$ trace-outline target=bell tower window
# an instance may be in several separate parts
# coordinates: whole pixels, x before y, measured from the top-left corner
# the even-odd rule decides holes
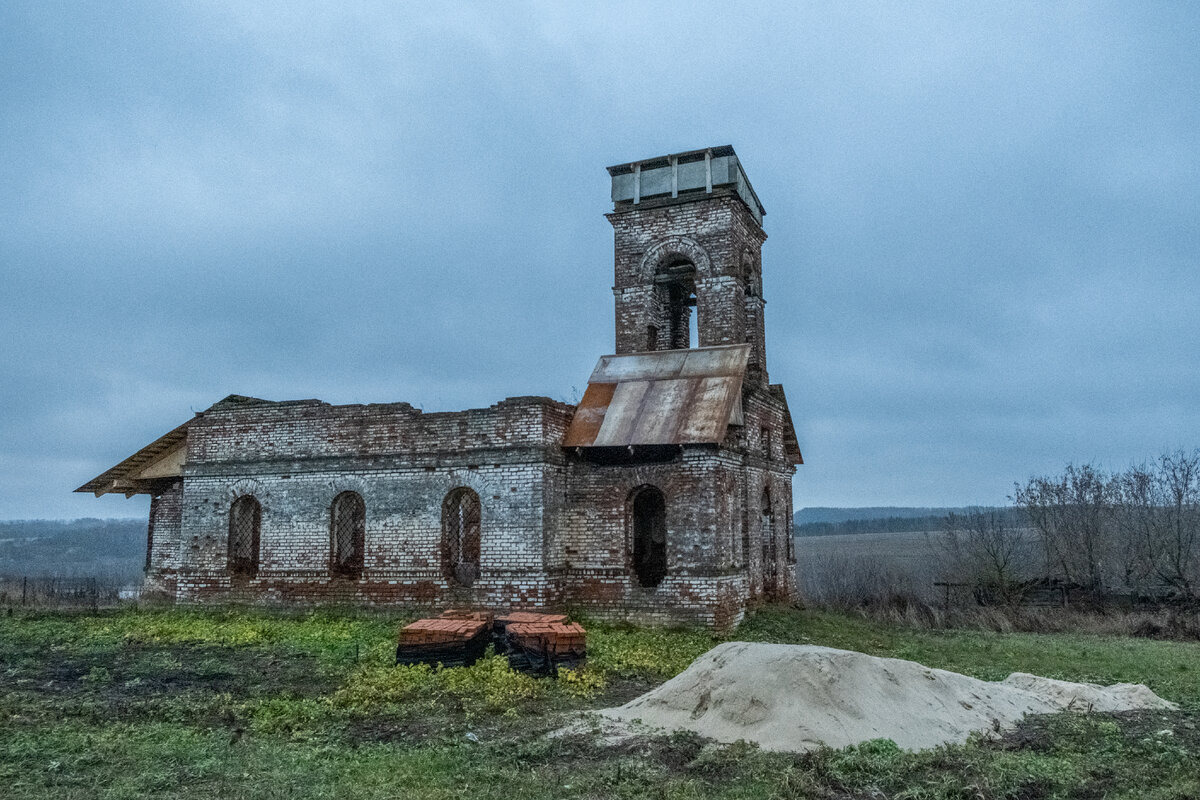
[[[660,267],[655,278],[662,328],[666,334],[665,349],[687,349],[696,345],[698,338],[698,325],[692,325],[692,313],[696,306],[695,265],[686,259],[673,259]]]

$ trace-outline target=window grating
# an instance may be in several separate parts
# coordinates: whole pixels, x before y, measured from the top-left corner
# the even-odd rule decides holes
[[[354,492],[343,492],[335,497],[331,507],[331,572],[336,575],[354,579],[361,578],[364,562],[365,538],[365,505],[361,496]]]
[[[459,488],[448,494],[443,506],[443,572],[447,579],[462,586],[470,587],[480,575],[481,541],[481,506],[479,496],[470,488]]]
[[[774,513],[769,488],[764,488],[762,499],[761,524],[763,568],[763,581],[764,591],[769,598],[774,596],[777,590],[778,575],[777,552],[777,545],[774,527]]]
[[[232,574],[250,577],[255,577],[258,571],[259,561],[261,517],[261,505],[253,495],[243,495],[234,501],[230,510],[229,527],[228,568]]]

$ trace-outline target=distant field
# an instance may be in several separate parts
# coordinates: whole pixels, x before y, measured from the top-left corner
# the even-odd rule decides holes
[[[868,597],[881,585],[893,587],[928,601],[940,598],[941,590],[934,586],[935,582],[960,580],[945,547],[945,531],[938,529],[925,531],[802,536],[796,538],[797,580],[802,596],[811,601],[826,602],[838,595]],[[1039,571],[1036,534],[1030,529],[1023,532],[1026,545],[1023,572],[1026,577],[1034,577]]]
[[[933,583],[942,578],[944,563],[938,544],[939,531],[923,532],[867,533],[796,538],[797,580],[802,595],[811,600],[825,600],[829,593],[841,588],[850,589],[853,582],[887,580],[899,583],[918,596],[928,598],[935,597]]]
[[[916,566],[938,552],[936,541],[941,532],[935,531],[916,532],[870,533],[807,537],[798,537],[796,543],[797,560],[803,555],[817,559],[841,555],[863,558],[871,557],[885,559],[894,563]]]

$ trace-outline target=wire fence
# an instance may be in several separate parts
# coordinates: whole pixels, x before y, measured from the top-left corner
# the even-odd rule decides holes
[[[59,608],[92,608],[111,607],[138,600],[140,588],[136,585],[118,580],[93,577],[75,577],[8,575],[0,575],[0,607]]]

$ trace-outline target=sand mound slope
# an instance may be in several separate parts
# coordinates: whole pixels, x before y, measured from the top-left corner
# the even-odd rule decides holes
[[[598,712],[606,718],[670,730],[688,729],[724,743],[746,738],[769,750],[798,751],[825,745],[837,748],[876,738],[890,738],[904,749],[921,749],[966,740],[971,732],[1010,727],[1027,714],[1056,712],[1069,709],[1107,711],[1176,707],[1142,685],[1122,684],[1107,687],[1070,683],[1015,672],[1003,682],[988,682],[912,662],[823,647],[733,642],[715,647],[670,681],[623,706]]]

